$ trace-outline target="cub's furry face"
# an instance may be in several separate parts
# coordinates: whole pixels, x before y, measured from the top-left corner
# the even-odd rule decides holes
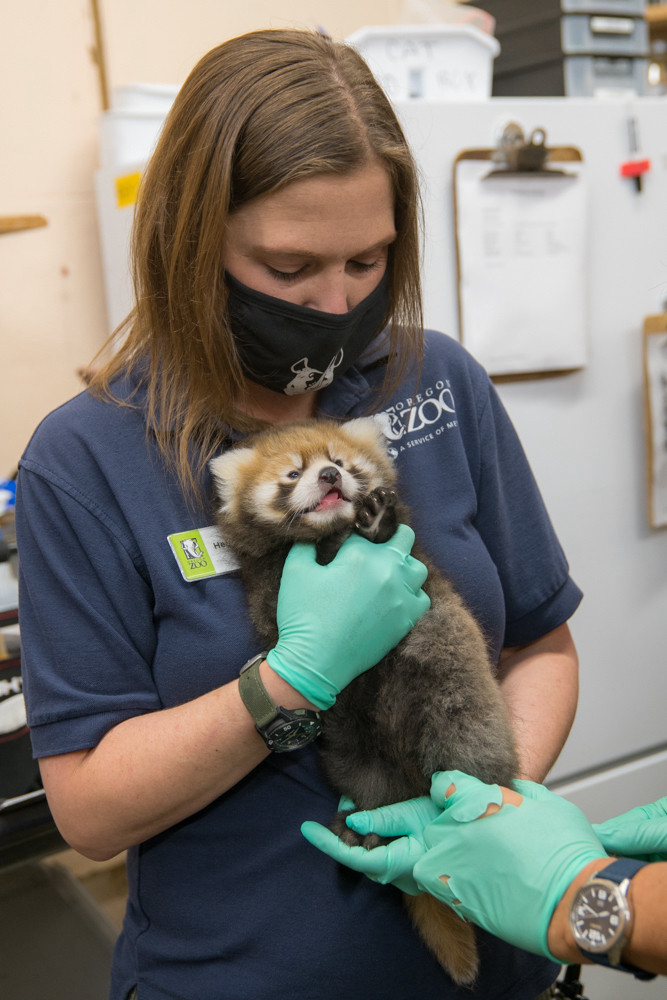
[[[296,539],[314,541],[353,524],[360,500],[377,487],[394,485],[396,475],[387,454],[385,439],[379,424],[371,418],[359,418],[341,425],[322,420],[283,425],[257,434],[243,444],[212,460],[210,464],[221,503],[218,516],[219,523],[231,546],[239,543],[248,529],[257,534],[269,535],[275,539]]]

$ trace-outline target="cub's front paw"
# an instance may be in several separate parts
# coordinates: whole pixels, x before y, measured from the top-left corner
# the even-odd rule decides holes
[[[381,543],[390,539],[395,532],[397,525],[397,516],[395,510],[397,498],[395,491],[387,488],[379,487],[369,493],[362,501],[355,522],[355,528],[359,534],[371,541]]]
[[[369,850],[374,848],[385,842],[381,837],[373,833],[366,835],[359,834],[346,825],[346,817],[352,814],[356,810],[342,810],[335,815],[329,827],[347,846],[362,846]]]

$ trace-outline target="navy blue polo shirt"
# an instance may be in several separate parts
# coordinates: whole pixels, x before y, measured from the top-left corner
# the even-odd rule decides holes
[[[237,677],[241,665],[260,649],[235,572],[187,583],[167,539],[170,534],[212,524],[212,512],[189,504],[146,430],[142,406],[120,406],[83,393],[48,416],[36,431],[20,464],[17,511],[21,581],[20,601],[24,683],[35,756],[40,757],[93,747],[110,728],[129,717],[181,704]],[[343,868],[307,844],[299,832],[305,818],[327,823],[338,803],[321,770],[315,745],[295,753],[270,757],[206,809],[128,852],[129,903],[115,955],[110,997],[119,1000],[138,982],[140,999],[252,1000],[277,995],[303,1000],[442,1000],[463,996],[483,1000],[531,1000],[555,979],[557,967],[479,932],[483,968],[475,990],[457,990],[412,931],[398,892]],[[494,650],[533,641],[569,619],[580,599],[515,432],[486,374],[456,341],[430,332],[418,386],[410,376],[382,409],[402,495],[411,508],[419,542],[454,583],[480,621]],[[384,371],[379,363],[359,365],[321,394],[321,413],[341,418],[367,413]],[[130,395],[134,386],[120,382],[116,392]]]

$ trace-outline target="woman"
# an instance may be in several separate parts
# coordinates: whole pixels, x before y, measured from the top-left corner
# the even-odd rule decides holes
[[[414,164],[390,105],[357,53],[316,33],[267,30],[233,39],[206,55],[188,78],[170,113],[143,182],[133,240],[136,303],[124,345],[87,391],[46,419],[25,452],[20,475],[21,608],[25,679],[34,747],[55,818],[68,841],[89,857],[103,859],[128,849],[129,903],[112,973],[112,1000],[187,997],[255,1000],[277,990],[301,998],[446,998],[456,991],[409,928],[398,894],[344,870],[305,844],[298,829],[305,818],[326,822],[338,804],[320,771],[315,746],[271,756],[239,695],[238,670],[259,651],[233,571],[187,583],[167,541],[212,522],[206,461],[253,427],[305,417],[384,412],[404,491],[423,543],[452,578],[486,629],[516,727],[525,776],[540,779],[552,764],[569,730],[576,703],[576,657],[566,623],[580,599],[512,428],[484,373],[454,341],[421,332],[418,260],[418,199]],[[426,608],[420,565],[407,558],[412,535],[401,528],[401,537],[378,547],[350,538],[336,558],[341,579],[333,590],[307,548],[291,551],[280,592],[309,655],[299,657],[287,625],[280,633],[281,654],[260,663],[260,676],[272,700],[288,709],[325,707],[313,677],[338,690],[398,641]],[[481,941],[483,968],[474,997],[534,1000],[556,977],[557,967],[487,937]],[[388,594],[383,621],[368,613],[369,591],[380,585]],[[336,660],[339,637],[358,636],[354,657]],[[325,635],[318,607],[336,608]]]

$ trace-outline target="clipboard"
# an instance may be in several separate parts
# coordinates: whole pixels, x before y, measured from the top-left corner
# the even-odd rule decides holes
[[[667,312],[645,317],[643,331],[643,376],[644,416],[646,453],[648,517],[651,528],[667,528],[667,427],[665,416],[667,409]]]
[[[587,206],[585,165],[580,150],[573,146],[547,147],[544,129],[535,129],[527,141],[519,125],[507,124],[498,147],[462,150],[453,163],[453,182],[460,339],[497,382],[560,375],[579,370],[587,363]]]

